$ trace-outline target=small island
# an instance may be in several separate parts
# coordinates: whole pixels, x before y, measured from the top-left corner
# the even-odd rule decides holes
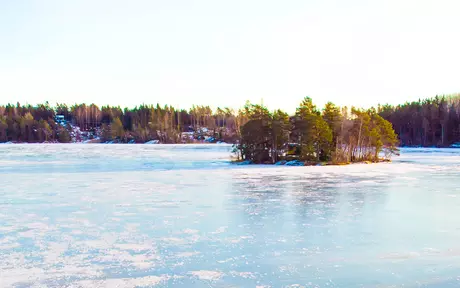
[[[243,110],[249,119],[241,128],[240,142],[234,146],[234,151],[237,156],[237,162],[244,164],[272,164],[294,166],[332,165],[343,165],[354,163],[388,162],[391,156],[398,153],[397,145],[398,140],[391,123],[381,117],[375,109],[340,108],[329,102],[320,113],[310,98],[306,96],[297,108],[294,116],[290,117],[278,109],[271,114],[265,106],[247,103]]]

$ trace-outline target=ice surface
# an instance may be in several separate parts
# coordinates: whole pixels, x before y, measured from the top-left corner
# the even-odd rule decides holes
[[[460,223],[457,216],[460,206],[460,150],[446,149],[402,149],[402,155],[392,163],[347,166],[297,167],[258,165],[239,166],[230,164],[231,145],[51,145],[7,145],[0,146],[0,287],[308,287],[459,287],[460,269]]]

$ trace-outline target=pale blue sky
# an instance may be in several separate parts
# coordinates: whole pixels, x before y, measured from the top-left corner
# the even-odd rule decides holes
[[[460,1],[456,0],[369,0],[227,1],[210,0],[206,1],[102,0],[62,0],[50,1],[0,0],[0,103],[17,102],[35,104],[43,101],[71,103],[81,102],[127,106],[132,107],[143,102],[169,104],[185,108],[195,103],[238,108],[247,100],[259,102],[262,97],[268,107],[293,111],[304,96],[310,95],[319,106],[329,100],[341,105],[367,106],[386,102],[395,103],[446,93],[460,92]]]

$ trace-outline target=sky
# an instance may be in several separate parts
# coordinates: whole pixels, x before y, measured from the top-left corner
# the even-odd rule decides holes
[[[291,113],[305,96],[310,96],[317,105],[321,106],[328,101],[341,105],[367,107],[381,103],[396,104],[436,95],[460,92],[460,20],[460,0],[292,0],[281,1],[259,0],[207,1],[103,0],[28,0],[0,1],[0,103],[16,102],[34,104],[43,102],[108,104],[132,107],[141,104],[168,104],[181,108],[188,108],[193,104],[237,108],[243,106],[246,100],[256,103],[263,103],[271,109],[280,108]]]

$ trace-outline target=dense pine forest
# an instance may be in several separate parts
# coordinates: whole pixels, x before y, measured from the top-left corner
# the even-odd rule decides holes
[[[185,143],[202,140],[207,135],[213,135],[222,141],[235,142],[238,136],[239,126],[242,120],[232,109],[226,108],[213,111],[207,106],[195,106],[188,110],[178,110],[171,106],[149,105],[142,105],[133,109],[105,106],[99,107],[93,104],[89,105],[82,104],[70,106],[63,104],[58,104],[53,108],[47,103],[36,106],[23,106],[19,104],[13,105],[0,106],[0,142],[59,142],[63,143],[78,142],[84,139],[98,139],[102,142],[111,141],[118,143],[142,143],[152,140],[157,140],[161,143]],[[191,137],[182,137],[184,134]]]
[[[447,96],[437,96],[433,98],[411,102],[396,106],[385,105],[378,108],[379,114],[385,119],[391,122],[400,140],[401,146],[440,147],[448,147],[453,144],[460,141],[460,95],[449,95]]]
[[[242,109],[235,111],[229,108],[219,108],[214,111],[209,106],[195,106],[188,110],[178,109],[171,106],[149,105],[141,105],[132,109],[118,107],[77,104],[70,106],[59,104],[52,106],[48,103],[35,106],[15,104],[0,106],[0,142],[27,142],[31,143],[52,142],[68,143],[89,140],[94,142],[143,143],[154,140],[160,143],[190,143],[201,141],[239,143],[240,156],[245,159],[251,159],[257,162],[278,161],[286,150],[296,150],[289,152],[308,160],[329,160],[352,161],[353,159],[370,158],[396,143],[391,132],[394,130],[401,146],[428,146],[447,147],[460,140],[460,96],[454,95],[436,97],[395,106],[385,105],[366,110],[353,108],[338,107],[329,102],[322,110],[315,107],[310,98],[306,97],[296,110],[295,115],[289,115],[281,110],[270,111],[262,105],[247,103]]]

